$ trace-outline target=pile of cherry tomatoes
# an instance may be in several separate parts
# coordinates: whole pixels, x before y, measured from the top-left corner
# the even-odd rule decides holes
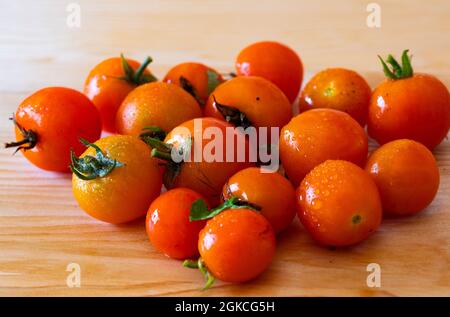
[[[22,102],[13,117],[17,141],[5,144],[21,152],[31,163],[45,170],[72,173],[73,193],[81,208],[94,218],[113,224],[128,222],[146,215],[146,230],[152,245],[167,256],[184,261],[184,266],[198,269],[205,275],[207,288],[217,279],[238,284],[255,278],[267,268],[275,253],[277,234],[289,227],[297,214],[304,228],[320,246],[345,247],[361,242],[377,230],[383,217],[413,215],[427,207],[435,197],[439,186],[439,172],[432,150],[446,137],[450,124],[450,102],[448,88],[434,76],[413,71],[408,50],[404,51],[399,62],[390,54],[385,61],[380,57],[381,65],[387,78],[372,91],[364,78],[355,71],[341,68],[326,69],[318,73],[300,90],[303,78],[303,65],[297,53],[285,45],[275,42],[258,42],[243,49],[235,59],[236,73],[222,74],[200,63],[182,63],[171,69],[160,82],[147,67],[153,61],[149,57],[142,63],[121,56],[104,60],[93,68],[85,81],[83,93],[68,88],[52,87],[37,91]],[[224,133],[231,128],[234,147],[247,146],[247,138],[238,138],[243,128],[279,127],[279,152],[282,168],[276,173],[263,172],[263,166],[250,160],[210,161],[185,160],[196,143],[206,144],[208,140],[195,139],[195,120],[200,120],[202,129],[212,127]],[[368,156],[368,135],[382,145]],[[181,155],[181,160],[173,160],[173,150]],[[112,135],[101,138],[102,129]]]

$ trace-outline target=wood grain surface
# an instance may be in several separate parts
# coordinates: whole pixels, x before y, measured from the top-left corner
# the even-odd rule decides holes
[[[92,219],[79,209],[72,195],[69,175],[44,172],[30,165],[20,154],[12,156],[10,150],[0,149],[0,296],[23,295],[88,295],[251,296],[381,295],[450,295],[450,231],[450,140],[445,140],[434,152],[441,170],[441,185],[435,201],[425,212],[410,218],[385,220],[379,231],[364,243],[349,249],[330,250],[316,246],[297,221],[279,238],[276,256],[269,270],[255,281],[241,285],[232,285],[219,282],[207,292],[199,291],[204,280],[196,271],[182,268],[180,262],[168,259],[154,250],[146,238],[143,220],[120,226],[109,225]],[[61,85],[80,89],[89,69],[102,59],[124,53],[139,60],[150,54],[155,61],[150,68],[160,77],[174,64],[186,61],[202,61],[223,71],[233,70],[234,59],[241,48],[254,41],[268,39],[284,42],[298,51],[305,65],[307,79],[324,67],[337,66],[352,68],[364,75],[373,87],[383,78],[376,54],[399,53],[405,48],[411,49],[415,70],[434,74],[450,87],[449,1],[377,1],[381,8],[382,28],[369,28],[366,24],[368,1],[267,1],[263,0],[237,1],[164,0],[158,1],[11,1],[1,0],[0,25],[0,139],[2,143],[13,138],[13,130],[8,118],[22,100],[36,89],[52,85]],[[368,263],[378,263],[381,267],[381,288],[369,288],[366,283]],[[81,9],[81,28],[68,28],[66,6],[71,2],[79,4]],[[78,263],[81,268],[81,288],[69,288],[66,284],[68,263]]]

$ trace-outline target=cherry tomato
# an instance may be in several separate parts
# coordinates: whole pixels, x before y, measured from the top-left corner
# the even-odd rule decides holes
[[[299,103],[299,111],[301,112],[312,109],[319,108],[329,108],[346,112],[359,122],[361,126],[365,126],[372,92],[370,87],[364,78],[357,73],[351,70],[340,68],[329,68],[318,73],[307,83],[300,96]]]
[[[79,141],[80,137],[93,142],[99,138],[101,133],[101,123],[98,111],[89,99],[81,93],[72,89],[60,87],[48,87],[35,92],[20,104],[14,116],[16,138],[17,142],[6,143],[6,147],[17,147],[30,162],[40,168],[51,171],[68,172],[70,160],[70,148],[78,155],[83,152],[83,146]]]
[[[304,179],[297,191],[297,198],[298,214],[302,223],[311,235],[319,244],[338,247],[353,245],[364,240],[379,227],[382,217],[382,210],[380,198],[376,185],[368,173],[353,163],[339,160],[329,160],[314,168]]]
[[[399,216],[412,215],[422,210],[430,204],[436,195],[439,185],[439,171],[434,157],[430,151],[422,144],[411,140],[402,139],[387,143],[376,150],[369,158],[366,165],[366,171],[370,173],[379,190],[382,202],[384,212],[389,215]]]
[[[237,74],[245,76],[259,76],[267,79],[279,87],[285,94],[292,104],[297,96],[300,89],[303,77],[303,65],[297,53],[290,48],[278,42],[262,41],[253,44],[243,49],[239,54],[235,63]]]
[[[190,93],[198,102],[200,105],[204,105],[210,94],[219,84],[223,82],[223,77],[215,70],[207,66],[200,63],[188,62],[179,64],[168,71],[163,81],[168,83],[172,83],[180,86]]]
[[[157,126],[167,133],[180,124],[191,119],[202,116],[201,108],[192,96],[177,85],[173,85],[161,82],[155,82],[140,86],[134,90],[126,97],[118,111],[116,125],[118,133],[130,135],[138,135],[143,132],[144,128],[150,126]]]
[[[287,228],[292,222],[296,214],[295,203],[295,190],[289,181],[279,174],[275,173],[262,172],[260,168],[252,167],[240,171],[231,177],[224,186],[222,195],[224,200],[234,197],[247,201],[261,208],[260,212],[271,224],[276,233],[278,233]]]
[[[406,50],[402,55],[403,64],[397,72],[392,72],[385,64],[385,72],[388,78],[379,85],[373,93],[369,109],[368,126],[369,135],[375,139],[380,145],[396,139],[411,139],[422,143],[431,150],[437,146],[447,135],[450,125],[450,100],[449,93],[445,85],[435,77],[427,74],[414,74]],[[387,58],[389,63],[396,63],[394,58],[391,56]]]
[[[298,186],[307,173],[320,163],[330,159],[338,159],[347,160],[363,167],[367,158],[368,148],[368,140],[364,130],[351,116],[346,113],[340,111],[329,109],[313,109],[300,114],[295,117],[282,129],[280,139],[280,158],[288,177],[295,186]]]
[[[248,281],[255,278],[267,269],[274,255],[276,246],[275,233],[267,219],[253,210],[243,208],[241,209],[232,209],[224,211],[208,221],[205,227],[200,233],[198,247],[201,257],[210,273],[215,277],[226,282],[239,283]]]
[[[151,203],[160,193],[162,185],[162,177],[158,163],[151,155],[149,147],[137,137],[131,136],[115,135],[103,138],[92,144],[84,143],[90,147],[82,154],[80,158],[72,157],[72,163],[71,167],[73,172],[72,183],[73,193],[81,208],[94,218],[114,224],[123,223],[133,220],[145,215]]]
[[[116,118],[116,113],[122,102],[129,93],[139,85],[156,80],[156,78],[146,69],[147,65],[151,62],[151,58],[147,58],[141,66],[137,61],[130,59],[126,59],[122,56],[120,57],[106,59],[94,67],[89,74],[85,81],[84,88],[84,92],[93,102],[100,112],[104,130],[112,133],[116,132],[115,122]]]
[[[185,188],[177,188],[166,192],[153,201],[148,211],[146,221],[146,229],[150,240],[154,247],[168,256],[177,259],[187,259],[198,255],[198,244],[199,232],[205,225],[207,221],[190,221],[189,216],[191,207],[194,202],[199,199],[203,199],[201,195],[192,190]]]
[[[185,122],[169,132],[163,143],[150,144],[154,147],[152,155],[167,161],[164,180],[167,189],[182,187],[189,188],[199,193],[213,206],[219,203],[223,185],[234,174],[240,170],[255,165],[249,161],[250,151],[245,135],[239,133],[233,126],[223,121],[212,118],[199,118]],[[204,133],[209,130],[222,134],[215,142],[214,136],[209,137]],[[173,148],[179,153],[183,153],[176,163],[171,153]],[[228,153],[227,142],[233,142],[232,153]],[[242,160],[238,161],[238,151],[242,151]],[[231,138],[227,139],[227,127],[231,132]]]
[[[281,128],[288,123],[292,116],[292,111],[291,106],[287,98],[279,88],[264,78],[248,76],[250,77],[237,77],[222,84],[216,88],[209,98],[204,110],[204,115],[227,121],[236,126],[240,126],[246,128],[249,126],[270,128],[275,127]]]

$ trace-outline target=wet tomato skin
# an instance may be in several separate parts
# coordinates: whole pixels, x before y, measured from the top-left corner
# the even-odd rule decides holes
[[[222,84],[216,88],[208,99],[204,109],[204,115],[224,120],[224,116],[219,111],[214,103],[214,99],[221,104],[237,108],[240,112],[244,113],[254,127],[276,127],[280,128],[289,122],[292,116],[292,110],[289,101],[281,90],[275,85],[264,78],[252,76],[246,77],[236,77]]]
[[[101,62],[92,69],[85,81],[84,88],[84,92],[92,101],[99,110],[102,120],[104,130],[112,133],[116,132],[115,122],[116,118],[116,113],[125,97],[137,86],[121,78],[125,76],[120,56],[104,60]],[[131,68],[135,71],[139,68],[140,63],[131,59],[126,59]],[[144,74],[150,74],[147,69]]]
[[[154,82],[139,86],[130,93],[125,99],[117,112],[116,125],[118,133],[129,135],[139,135],[145,127],[152,126],[157,126],[167,133],[180,124],[191,119],[201,117],[202,113],[200,107],[193,97],[187,92],[178,86],[160,82]]]
[[[224,121],[213,118],[205,117],[187,121],[177,127],[168,133],[164,141],[178,147],[188,139],[193,138],[189,160],[182,163],[181,167],[179,172],[173,181],[172,188],[185,187],[193,189],[204,197],[209,202],[211,206],[215,206],[219,204],[223,186],[232,175],[245,168],[256,165],[249,160],[249,154],[251,149],[245,137],[238,132],[232,125]],[[213,157],[209,157],[210,152],[205,150],[211,141],[204,133],[206,129],[220,131],[224,139],[222,151],[222,157],[217,160]],[[227,128],[231,130],[234,141],[234,147],[232,150],[231,161],[227,161]],[[243,162],[238,162],[238,149],[244,149],[245,153]],[[194,156],[197,150],[201,157],[196,160]],[[201,137],[201,141],[196,137]]]
[[[276,234],[287,228],[292,222],[296,214],[295,203],[295,190],[291,183],[279,173],[273,172],[262,172],[260,168],[256,167],[252,167],[240,171],[231,177],[224,186],[222,196],[224,200],[228,199],[232,197],[237,197],[243,200],[248,201],[262,208],[260,212],[271,224]]]
[[[29,161],[41,169],[59,172],[69,172],[70,154],[71,148],[79,156],[84,150],[84,146],[79,142],[80,137],[92,142],[96,141],[101,135],[101,120],[98,111],[89,99],[81,93],[73,89],[61,87],[48,87],[33,93],[20,104],[15,114],[15,121],[26,130],[32,130],[37,136],[37,143],[35,147],[21,152]],[[16,127],[15,132],[17,142],[24,138],[21,131]]]
[[[201,257],[204,261],[209,271],[217,278],[225,282],[240,283],[254,279],[267,269],[274,255],[276,243],[275,238],[275,234],[269,222],[261,215],[252,210],[246,209],[231,209],[223,212],[208,221],[206,225],[200,233],[198,246]]]
[[[149,208],[146,219],[146,230],[151,242],[154,247],[168,256],[175,259],[186,259],[193,258],[198,255],[198,239],[200,230],[205,226],[206,221],[190,221],[189,216],[191,207],[194,202],[199,199],[204,199],[201,195],[192,190],[185,188],[178,188],[167,191],[153,201]]]
[[[83,180],[72,174],[72,187],[74,195],[81,208],[94,218],[108,223],[117,224],[128,222],[144,216],[153,200],[160,195],[162,184],[162,175],[156,159],[152,158],[149,147],[136,136],[113,135],[101,139],[94,143],[110,158],[118,161],[124,165],[117,167],[110,173],[104,177],[97,178],[92,180]],[[80,157],[88,155],[95,156],[95,150],[90,146]]]
[[[262,77],[270,81],[279,87],[284,93],[292,104],[299,93],[303,77],[303,65],[297,53],[287,46],[278,42],[268,41],[262,41],[250,45],[243,49],[237,57],[235,65],[238,76],[257,76]]]
[[[318,108],[329,108],[346,112],[359,122],[361,126],[365,126],[367,119],[368,112],[372,91],[370,87],[364,78],[356,72],[348,69],[340,68],[329,68],[317,73],[306,85],[302,91],[299,100],[299,112],[303,112],[307,110]]]
[[[427,74],[416,73],[412,77],[396,80],[386,79],[377,87],[373,93],[369,109],[368,124],[368,132],[380,145],[396,139],[411,139],[422,143],[431,150],[437,146],[447,135],[450,125],[450,100],[449,93],[445,85],[435,77]]]
[[[438,190],[440,177],[436,161],[432,153],[422,144],[412,140],[402,139],[389,142],[385,144],[373,152],[369,158],[366,165],[366,171],[371,175],[379,190],[383,206],[384,214],[391,216],[406,216],[415,214],[421,211],[429,205],[433,200]]]
[[[209,96],[208,79],[208,71],[213,72],[216,76],[217,82],[223,82],[223,76],[215,70],[203,64],[194,62],[185,62],[177,65],[170,69],[162,81],[180,86],[181,86],[180,77],[184,77],[194,88],[200,101],[205,104]]]
[[[382,209],[379,194],[376,186],[370,175],[357,165],[346,161],[336,160],[329,160],[314,168],[304,179],[297,190],[297,201],[298,215],[303,225],[317,243],[326,246],[343,247],[353,245],[364,240],[379,227],[382,217]]]
[[[307,173],[320,163],[330,159],[338,159],[347,160],[360,166],[364,166],[367,157],[368,149],[368,141],[366,133],[360,125],[349,115],[343,112],[331,109],[314,109],[302,113],[293,118],[281,131],[280,140],[280,158],[287,175],[294,186],[298,186]]]

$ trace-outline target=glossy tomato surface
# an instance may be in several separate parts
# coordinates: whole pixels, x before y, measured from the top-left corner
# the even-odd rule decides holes
[[[299,100],[299,112],[303,112],[307,110],[318,108],[328,108],[343,111],[350,115],[363,126],[366,124],[369,106],[372,92],[370,87],[364,78],[356,72],[348,69],[340,68],[329,68],[317,73],[306,85],[302,91]]]
[[[222,195],[224,200],[234,197],[236,197],[256,205],[261,208],[260,212],[271,224],[276,233],[280,232],[288,227],[292,222],[296,214],[295,203],[295,190],[291,183],[284,177],[280,174],[275,172],[265,172],[260,168],[256,167],[252,167],[240,171],[231,177],[224,186]]]
[[[207,221],[190,221],[189,218],[191,206],[197,199],[204,199],[201,195],[192,190],[185,188],[177,188],[164,193],[153,201],[148,210],[146,221],[146,229],[150,240],[154,247],[171,258],[180,259],[187,259],[192,258],[198,255],[198,246],[199,232],[205,225]]]
[[[152,158],[149,147],[136,136],[113,135],[100,139],[95,143],[109,159],[119,161],[123,166],[117,166],[106,176],[90,180],[82,180],[74,174],[72,178],[72,187],[74,195],[81,208],[93,217],[102,221],[115,224],[128,222],[144,216],[153,200],[160,195],[162,184],[162,175],[156,159]],[[96,156],[95,148],[89,147],[81,156],[82,158],[88,156]]]
[[[84,147],[80,142],[80,137],[94,143],[101,135],[101,121],[98,111],[89,99],[81,93],[73,89],[61,87],[49,87],[37,91],[24,100],[19,106],[15,114],[15,120],[19,126],[28,131],[32,131],[36,137],[36,143],[33,148],[22,151],[23,155],[32,163],[38,167],[50,171],[69,172],[70,154],[71,148],[78,156],[84,151]],[[22,131],[16,126],[15,131],[17,142],[25,138]]]
[[[412,140],[402,139],[389,142],[374,151],[369,158],[366,165],[366,170],[371,175],[378,187],[382,201],[384,212],[389,215],[398,216],[412,215],[422,210],[432,202],[437,192],[439,185],[439,170],[435,159],[432,153],[422,144]]]
[[[262,77],[272,82],[282,90],[292,104],[299,92],[303,78],[303,65],[297,53],[286,45],[277,42],[269,41],[262,41],[250,45],[243,49],[238,55],[235,63],[237,74],[241,76],[257,76]]]
[[[307,173],[319,164],[327,160],[334,159],[348,160],[360,166],[364,166],[367,156],[368,150],[368,140],[364,130],[351,116],[343,112],[331,109],[313,109],[300,114],[295,117],[282,129],[280,137],[280,158],[284,168],[288,177],[295,186],[298,186]]]
[[[346,161],[336,160],[329,160],[314,168],[305,178],[297,190],[298,215],[302,223],[313,238],[321,245],[340,247],[352,245],[363,241],[379,227],[382,217],[382,209],[380,197],[376,186],[370,175],[357,165]]]
[[[375,90],[372,96],[369,112],[368,123],[368,129],[369,135],[375,139],[380,145],[397,139],[409,139],[417,141],[423,144],[431,150],[437,146],[446,136],[449,130],[450,124],[450,100],[449,93],[445,85],[435,77],[427,74],[415,74],[411,77],[397,80],[387,79],[382,82]]]
[[[205,227],[200,233],[199,241],[198,245],[201,256],[210,272],[217,278],[223,281],[237,283],[245,282],[255,278],[265,271],[271,262],[275,252],[276,241],[275,240],[275,234],[269,222],[261,215],[252,210],[246,209],[231,209],[223,212],[208,221]]]
[[[118,133],[130,135],[139,135],[145,127],[156,126],[162,129],[163,131],[168,132],[180,124],[191,119],[201,117],[202,113],[199,105],[191,95],[178,86],[161,82],[155,82],[142,85],[131,92],[125,99],[117,112],[116,125]]]

